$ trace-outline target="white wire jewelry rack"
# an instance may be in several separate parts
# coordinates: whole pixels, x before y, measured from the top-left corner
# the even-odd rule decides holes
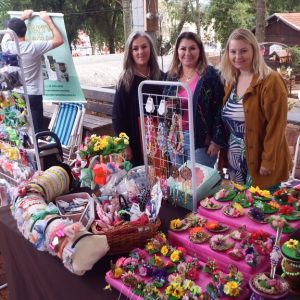
[[[192,95],[190,89],[186,84],[179,82],[145,80],[139,84],[138,91],[141,132],[143,144],[143,152],[145,168],[150,187],[152,179],[157,180],[164,181],[167,187],[167,198],[172,198],[175,205],[178,198],[183,197],[185,202],[190,202],[185,207],[196,212],[197,206],[196,181],[195,160],[195,152],[194,131]],[[161,87],[161,90],[172,90],[173,94],[167,95],[166,93],[158,94],[151,94],[142,90],[147,86],[156,86]],[[185,90],[185,97],[181,94]]]
[[[29,127],[33,129],[33,125],[31,112],[29,102],[24,74],[23,64],[20,52],[20,49],[18,40],[17,36],[14,31],[10,30],[0,30],[0,38],[1,36],[0,42],[5,35],[10,35],[10,40],[15,43],[16,55],[17,55],[18,63],[18,67],[14,67],[16,68],[19,75],[19,79],[21,83],[22,91],[22,96],[24,97],[25,101],[27,114],[26,118],[28,123],[29,123]],[[0,178],[2,178],[6,180],[11,184],[15,186],[17,186],[19,182],[14,178],[12,174],[0,170]],[[32,138],[33,145],[34,147],[35,159],[37,166],[38,170],[40,170],[41,169],[40,164],[37,146],[35,136],[33,133]],[[9,69],[9,68],[10,67],[5,65],[0,68],[4,68]],[[9,90],[10,92],[14,91],[14,88],[13,90]],[[1,49],[1,54],[2,52],[2,47]],[[18,128],[15,129],[18,130]]]

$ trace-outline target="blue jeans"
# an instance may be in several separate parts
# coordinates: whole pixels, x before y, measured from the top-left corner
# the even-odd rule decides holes
[[[183,134],[183,155],[181,154],[175,154],[171,151],[169,151],[169,156],[172,164],[176,166],[177,167],[179,167],[184,164],[184,162],[191,159],[190,156],[190,146],[189,131],[184,131]],[[207,151],[208,147],[200,147],[202,148],[197,148],[195,151],[195,162],[209,167],[214,168],[217,158],[217,156],[212,157],[207,154]]]

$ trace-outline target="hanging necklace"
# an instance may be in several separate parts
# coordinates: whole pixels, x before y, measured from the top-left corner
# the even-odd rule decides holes
[[[143,78],[150,79],[150,68],[148,68],[148,70],[147,74],[145,74],[141,72],[136,69],[135,70],[135,74]]]

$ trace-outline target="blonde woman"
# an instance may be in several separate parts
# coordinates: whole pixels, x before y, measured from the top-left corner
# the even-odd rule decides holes
[[[221,64],[221,72],[226,81],[224,102],[222,117],[229,134],[227,155],[230,178],[239,184],[250,184],[263,188],[274,189],[284,180],[288,179],[291,163],[291,159],[285,135],[285,130],[287,122],[287,99],[288,95],[286,85],[278,73],[270,69],[265,63],[260,53],[258,42],[251,31],[244,29],[236,29],[231,34],[227,42]]]
[[[138,86],[142,81],[151,79],[153,80],[157,80],[161,79],[162,75],[158,65],[156,52],[150,36],[144,32],[133,32],[126,40],[123,64],[123,70],[116,88],[116,92],[114,101],[112,117],[114,131],[117,136],[120,132],[124,132],[129,136],[130,144],[127,148],[125,154],[127,159],[133,163],[133,166],[143,165],[143,156],[142,145],[139,122]],[[148,85],[143,88],[143,93],[157,94],[161,94],[161,90],[156,86],[150,86]]]

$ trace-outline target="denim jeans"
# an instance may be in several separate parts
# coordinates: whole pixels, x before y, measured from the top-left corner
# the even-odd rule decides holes
[[[188,160],[191,160],[190,153],[190,144],[189,131],[184,131],[183,134],[183,155],[179,154],[175,154],[171,151],[169,151],[169,156],[172,164],[176,166],[176,167],[180,167],[185,162]],[[214,168],[217,159],[217,155],[212,157],[207,154],[207,151],[208,147],[200,147],[202,148],[197,148],[195,151],[195,162],[209,167]]]

